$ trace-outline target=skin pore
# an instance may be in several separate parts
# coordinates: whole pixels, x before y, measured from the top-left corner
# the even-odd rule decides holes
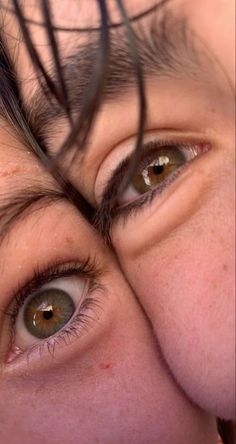
[[[184,443],[187,435],[189,443],[211,443],[217,441],[213,419],[191,403],[184,394],[211,413],[228,418],[233,416],[233,358],[234,354],[233,327],[232,237],[233,141],[234,136],[232,84],[233,78],[231,55],[224,48],[231,48],[224,29],[229,29],[228,16],[232,18],[233,3],[221,1],[194,2],[172,1],[173,12],[187,17],[195,33],[200,36],[200,47],[208,50],[198,56],[199,65],[192,61],[186,73],[180,68],[177,76],[148,73],[147,89],[148,109],[146,140],[165,140],[196,148],[197,159],[150,204],[129,216],[114,220],[111,236],[122,267],[142,306],[144,314],[118,269],[117,263],[96,233],[66,201],[41,206],[24,220],[18,221],[2,245],[2,311],[8,307],[15,289],[30,279],[35,268],[45,269],[53,263],[85,262],[88,256],[95,257],[102,271],[98,281],[106,290],[98,292],[99,308],[91,316],[93,320],[79,337],[55,345],[53,358],[45,346],[41,358],[37,347],[29,356],[19,356],[7,366],[2,360],[1,399],[2,406],[0,418],[3,425],[3,441],[12,437],[12,443],[20,441],[12,431],[14,423],[23,442],[40,442],[50,434],[50,442],[78,441],[83,442],[147,442]],[[103,105],[86,150],[70,170],[70,177],[90,203],[99,207],[104,188],[113,171],[133,148],[137,124],[137,100],[134,84],[125,95]],[[55,185],[35,158],[28,152],[9,126],[4,121],[1,125],[2,162],[1,193],[12,191],[18,187]],[[15,64],[25,104],[29,107],[38,84],[13,16],[9,14],[4,17],[7,46]],[[56,22],[67,26],[90,26],[93,14],[84,3],[73,2],[70,11],[63,2],[53,2]],[[54,117],[41,129],[51,151],[55,152],[65,136],[68,124],[62,116]],[[45,64],[49,66],[50,54],[42,27],[31,25],[33,36]],[[75,41],[75,36],[59,33],[58,37],[64,57],[86,41],[85,35]],[[5,357],[9,339],[9,323],[1,318],[1,352]],[[37,21],[41,16],[36,4],[25,4],[25,14]],[[210,31],[204,17],[214,14],[217,9],[220,20],[211,24],[216,27]],[[134,14],[141,9],[144,3],[130,1],[128,6]],[[115,21],[118,15],[111,1],[111,13]],[[28,419],[34,407],[30,433]],[[24,167],[22,171],[16,171],[20,162]],[[212,37],[219,33],[222,38],[216,40]],[[214,57],[220,58],[220,66],[215,62]],[[98,21],[94,7],[94,23]],[[12,395],[18,401],[12,404]],[[185,50],[182,45],[179,55]]]

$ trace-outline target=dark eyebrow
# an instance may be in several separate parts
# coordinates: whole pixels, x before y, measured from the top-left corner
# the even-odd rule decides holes
[[[186,19],[174,16],[168,8],[160,13],[159,9],[149,20],[146,27],[141,23],[137,23],[134,28],[139,58],[144,78],[162,76],[175,78],[184,73],[190,76],[197,76],[200,66],[201,57],[195,46],[195,38],[188,26]],[[128,40],[122,28],[111,32],[111,44],[107,76],[102,102],[111,102],[128,93],[131,87],[136,87],[137,78]],[[92,74],[94,61],[99,50],[96,39],[92,37],[87,42],[62,59],[62,65],[63,77],[67,88],[71,109],[76,115],[80,112],[84,99],[84,95]],[[47,128],[53,126],[56,118],[65,117],[65,111],[52,96],[45,84],[43,90],[38,89],[28,104],[33,125],[47,137]],[[48,70],[55,85],[59,88],[57,76],[49,65]]]
[[[15,70],[6,48],[2,31],[0,26],[0,129],[2,124],[10,127],[15,135],[16,139],[21,143],[22,147],[27,148],[42,161],[45,167],[47,161],[46,155],[44,152],[44,147],[40,145],[40,141],[36,138],[28,121],[17,80]],[[0,242],[14,221],[18,219],[27,209],[40,200],[46,202],[60,198],[66,199],[74,205],[79,210],[86,220],[90,221],[93,215],[93,208],[79,192],[76,188],[60,171],[55,169],[53,176],[55,180],[55,189],[51,189],[31,186],[27,189],[20,187],[15,196],[5,197],[0,195]],[[58,187],[56,190],[56,183]]]
[[[27,216],[37,210],[44,209],[56,202],[61,201],[69,202],[67,197],[61,190],[51,187],[44,187],[36,184],[25,188],[17,188],[17,191],[1,194],[0,195],[0,246],[9,234],[14,225],[19,221],[25,220]]]

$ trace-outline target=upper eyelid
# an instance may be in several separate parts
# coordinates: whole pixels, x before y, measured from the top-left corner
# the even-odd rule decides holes
[[[16,287],[11,291],[11,295],[9,297],[10,302],[8,303],[7,308],[2,310],[5,315],[11,314],[9,307],[14,299],[15,298],[23,303],[26,297],[32,294],[37,291],[40,287],[52,281],[52,280],[70,276],[75,275],[85,279],[89,279],[93,280],[100,279],[103,271],[96,262],[95,258],[93,259],[87,259],[87,261],[81,262],[71,262],[63,263],[63,261],[51,263],[51,266],[45,266],[41,268],[34,269],[32,273],[33,277],[29,281],[29,277],[25,279],[25,283],[18,283]],[[87,266],[87,272],[85,271]]]

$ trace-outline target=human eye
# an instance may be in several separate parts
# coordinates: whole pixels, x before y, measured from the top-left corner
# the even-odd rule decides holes
[[[42,271],[36,270],[32,279],[17,291],[5,312],[6,321],[10,339],[6,348],[5,361],[7,365],[26,355],[29,357],[31,353],[36,350],[40,352],[40,356],[45,351],[53,353],[57,346],[69,344],[74,339],[84,334],[99,317],[99,311],[101,302],[97,290],[102,287],[98,282],[98,276],[99,272],[92,260],[88,259],[85,263],[76,263],[56,264]]]
[[[111,166],[111,173],[104,173],[104,167],[101,172],[101,176],[109,177],[103,182],[98,172],[95,187],[95,194],[99,207],[97,214],[97,220],[98,228],[104,213],[110,215],[109,223],[113,222],[123,215],[127,217],[133,212],[136,212],[156,198],[164,193],[184,172],[198,157],[210,150],[210,142],[204,141],[192,138],[181,140],[178,136],[176,139],[172,138],[158,138],[152,135],[145,142],[145,136],[140,156],[128,185],[125,189],[122,189],[122,185],[129,174],[133,150],[130,154],[119,161],[118,165]],[[109,171],[109,159],[106,165]],[[110,159],[110,164],[112,165],[112,159]]]

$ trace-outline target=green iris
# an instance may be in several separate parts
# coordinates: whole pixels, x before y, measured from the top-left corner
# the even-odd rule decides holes
[[[170,147],[164,147],[160,149],[151,156],[149,155],[141,161],[141,163],[138,167],[134,175],[132,182],[133,187],[141,194],[143,194],[159,185],[171,174],[182,165],[186,163],[186,159],[184,155],[181,150],[174,147],[173,148],[169,146]]]
[[[75,306],[73,301],[69,295],[66,292],[59,289],[49,288],[36,293],[29,301],[25,307],[23,316],[26,328],[32,335],[40,339],[44,339],[51,336],[61,329],[69,320],[73,315],[75,311]]]

